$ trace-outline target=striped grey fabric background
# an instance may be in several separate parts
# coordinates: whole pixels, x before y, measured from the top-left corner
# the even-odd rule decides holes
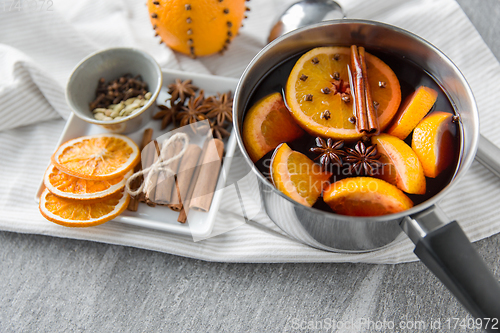
[[[65,228],[46,221],[39,213],[33,197],[69,113],[64,97],[64,85],[73,67],[86,55],[96,50],[112,46],[137,46],[152,54],[163,67],[225,76],[238,77],[252,57],[264,46],[268,31],[276,14],[290,1],[253,0],[248,4],[252,9],[241,33],[223,57],[217,56],[194,60],[171,52],[154,38],[144,4],[133,0],[96,2],[88,0],[76,3],[72,1],[56,1],[50,11],[32,12],[28,10],[0,12],[0,147],[1,151],[0,168],[0,230],[51,235],[133,246],[206,260],[240,262],[350,262],[395,263],[416,260],[412,252],[413,245],[402,234],[391,246],[379,251],[362,254],[337,254],[316,250],[288,239],[261,211],[248,223],[221,235],[195,243],[191,238],[110,222],[98,227],[83,229]],[[412,31],[428,40],[446,53],[461,69],[472,87],[480,110],[482,133],[500,147],[500,132],[495,130],[495,125],[500,124],[500,114],[495,110],[500,94],[500,87],[497,83],[500,73],[500,66],[455,1],[451,0],[346,0],[340,1],[350,18],[365,18],[390,23]],[[496,203],[500,193],[500,181],[479,164],[475,162],[467,175],[442,202],[442,208],[453,220],[457,218],[471,240],[485,238],[500,231],[500,208]],[[239,202],[229,196],[222,205],[217,220],[221,227],[237,218],[231,212]],[[231,171],[236,175],[242,168],[236,159]]]

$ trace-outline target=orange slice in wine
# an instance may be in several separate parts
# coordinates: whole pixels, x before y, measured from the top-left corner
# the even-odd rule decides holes
[[[437,177],[442,171],[449,167],[454,160],[456,152],[455,143],[451,130],[453,125],[452,120],[453,114],[445,112],[435,112],[425,117],[416,127],[413,132],[412,141],[412,147],[419,159],[423,168],[425,176],[433,178]]]
[[[376,176],[396,186],[404,192],[412,194],[425,194],[426,190],[426,181],[423,168],[415,152],[402,140],[394,136],[386,134],[382,134],[372,137],[372,143],[377,145],[378,151],[381,155],[380,161],[384,164],[384,167],[379,169],[380,172]]]
[[[408,96],[401,106],[401,107],[387,131],[387,133],[397,137],[403,140],[407,137],[422,119],[430,110],[436,101],[438,94],[435,90],[424,86],[421,86],[412,94]]]
[[[383,180],[369,177],[355,177],[341,180],[331,184],[325,191],[323,196],[324,200],[336,213],[345,215],[356,216],[377,216],[397,213],[408,209],[412,207],[413,203],[403,192],[393,185]]]
[[[285,142],[277,147],[273,155],[271,166],[271,174],[272,180],[276,188],[292,199],[302,204],[310,207],[314,204],[321,194],[332,173],[322,171],[319,165],[315,163],[303,154],[292,150]]]
[[[303,135],[304,131],[296,124],[285,105],[281,93],[274,93],[263,98],[253,105],[246,115],[243,124],[243,131],[242,136],[245,147],[252,161],[255,162],[262,158],[265,154],[277,147],[280,143],[293,141]]]
[[[286,87],[286,100],[293,116],[299,125],[313,135],[337,139],[352,140],[361,138],[362,134],[357,131],[355,124],[351,122],[353,115],[353,101],[352,96],[347,99],[349,78],[347,67],[351,62],[350,47],[320,47],[311,50],[302,56],[296,63],[289,76]],[[378,58],[366,52],[367,72],[372,98],[375,103],[381,130],[385,129],[397,111],[401,100],[401,93],[399,81],[391,68]],[[340,89],[336,87],[340,85]]]

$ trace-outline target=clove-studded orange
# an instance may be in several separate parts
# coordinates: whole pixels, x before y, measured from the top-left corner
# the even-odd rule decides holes
[[[174,50],[194,57],[203,56],[225,51],[232,40],[237,34],[246,13],[249,9],[245,4],[245,0],[148,0],[147,4],[151,22],[156,33],[161,39],[160,43],[164,42],[168,46]]]

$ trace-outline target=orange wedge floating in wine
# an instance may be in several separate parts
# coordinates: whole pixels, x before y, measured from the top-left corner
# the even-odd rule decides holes
[[[286,106],[280,93],[274,93],[261,99],[247,112],[243,125],[243,131],[242,136],[245,147],[252,161],[255,162],[262,158],[268,152],[277,147],[280,143],[293,141],[303,135],[304,131],[296,124]]]
[[[355,124],[351,122],[353,115],[353,100],[351,95],[348,99],[342,97],[349,96],[350,86],[348,90],[349,77],[347,67],[350,63],[351,52],[349,47],[320,47],[312,50],[303,55],[296,63],[289,76],[286,87],[286,101],[295,119],[299,125],[313,135],[337,139],[352,140],[361,138],[362,134],[357,131]],[[376,102],[379,125],[382,130],[387,126],[397,111],[401,100],[401,93],[399,81],[390,67],[373,55],[366,53],[368,80],[373,101]],[[342,82],[340,89],[336,87]]]
[[[416,127],[413,132],[412,141],[412,147],[419,159],[423,168],[425,176],[433,178],[437,177],[441,172],[451,165],[455,158],[456,151],[455,144],[451,130],[453,125],[452,120],[453,114],[445,112],[434,112],[422,120]]]
[[[377,145],[378,152],[381,154],[380,160],[384,165],[377,177],[382,179],[396,186],[404,192],[412,194],[425,194],[426,190],[426,180],[423,168],[415,152],[402,140],[394,136],[386,134],[382,134],[372,137],[372,143]]]
[[[44,185],[50,192],[60,197],[79,200],[88,200],[102,198],[112,194],[120,190],[124,187],[127,180],[132,174],[134,170],[130,170],[126,175],[106,180],[97,181],[95,180],[88,180],[71,176],[59,170],[52,164],[51,164],[46,171],[44,177]]]
[[[403,140],[408,136],[425,115],[429,112],[436,101],[438,94],[435,90],[424,86],[421,86],[403,102],[390,127],[386,132]]]
[[[116,134],[97,134],[99,135],[85,136],[70,140],[60,146],[52,156],[52,163],[60,170],[70,175],[80,178],[92,180],[108,180],[125,174],[135,166],[140,161],[140,151],[136,144],[129,138],[125,136]]]
[[[272,180],[276,188],[292,199],[302,204],[310,207],[314,204],[321,194],[332,173],[322,171],[319,165],[315,163],[303,154],[292,150],[285,142],[277,147],[273,155],[271,166],[271,174]]]
[[[101,224],[113,219],[124,211],[129,203],[130,197],[124,190],[119,191],[104,198],[92,200],[79,200],[62,198],[53,194],[45,188],[40,197],[39,208],[42,215],[48,220],[61,225],[69,227],[88,227]]]
[[[323,199],[336,213],[351,216],[377,216],[397,213],[408,209],[412,207],[413,203],[403,192],[393,185],[383,180],[369,177],[356,177],[352,178],[346,178],[331,184],[324,192]]]

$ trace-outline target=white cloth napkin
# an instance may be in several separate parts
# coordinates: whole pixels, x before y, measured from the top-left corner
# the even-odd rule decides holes
[[[0,145],[1,152],[0,173],[0,229],[15,232],[32,233],[126,245],[212,261],[245,262],[348,262],[397,263],[416,260],[411,243],[403,234],[390,246],[385,249],[362,254],[341,254],[316,250],[285,237],[263,212],[244,225],[218,236],[197,242],[188,237],[130,226],[111,221],[101,226],[83,229],[65,228],[47,221],[39,213],[33,197],[70,111],[64,100],[64,87],[73,67],[84,57],[94,51],[113,46],[136,46],[152,54],[164,68],[235,77],[239,77],[250,60],[265,45],[268,32],[276,15],[292,1],[253,0],[248,3],[252,10],[240,34],[225,54],[194,60],[171,51],[154,38],[144,2],[132,0],[102,1],[60,1],[54,3],[49,12],[46,6],[35,12],[27,8],[0,11]],[[500,124],[500,114],[495,111],[500,95],[497,79],[500,75],[500,66],[457,3],[452,0],[345,0],[340,2],[350,18],[372,19],[392,24],[409,30],[430,41],[450,57],[461,69],[472,87],[479,107],[483,134],[500,147],[500,131],[495,131],[494,125]],[[496,198],[500,197],[500,181],[479,164],[475,162],[467,175],[442,202],[441,206],[451,219],[458,219],[471,241],[481,239],[500,232],[500,209]],[[225,201],[217,218],[220,222],[230,224],[235,218],[230,212],[235,202]]]

